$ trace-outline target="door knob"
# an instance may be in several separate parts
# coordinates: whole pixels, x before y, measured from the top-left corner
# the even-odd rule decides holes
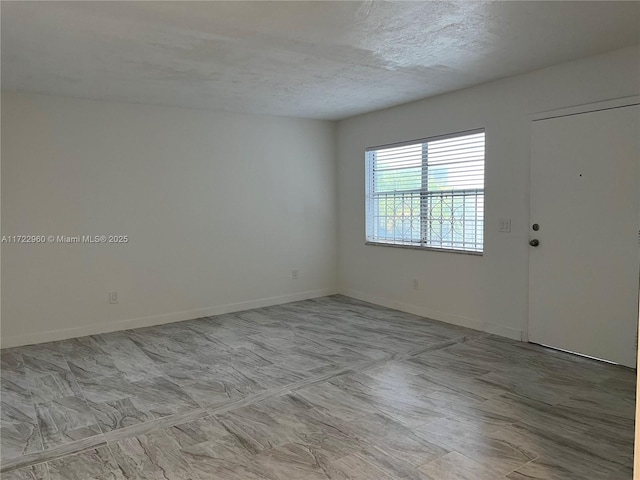
[[[533,239],[529,241],[530,246],[535,247],[539,246],[540,243],[538,239]]]

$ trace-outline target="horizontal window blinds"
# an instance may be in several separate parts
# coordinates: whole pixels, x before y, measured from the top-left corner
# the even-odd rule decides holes
[[[366,151],[367,175],[367,242],[475,252],[483,252],[485,131],[475,131],[398,145],[377,147]]]

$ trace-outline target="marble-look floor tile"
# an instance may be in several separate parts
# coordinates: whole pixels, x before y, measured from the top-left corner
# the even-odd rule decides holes
[[[2,480],[51,480],[46,462],[23,468],[4,473],[1,476]]]
[[[52,373],[28,377],[29,386],[31,393],[31,400],[36,403],[43,403],[63,397],[74,396],[82,398],[83,394],[73,373],[69,371],[62,373]]]
[[[255,454],[260,450],[260,446],[244,432],[236,430],[233,425],[229,428],[211,417],[176,427],[170,432],[166,431],[175,441],[182,446],[181,453],[197,476],[203,480],[210,478],[257,478],[261,479],[270,478],[261,466],[253,460]],[[200,441],[206,437],[206,441]]]
[[[512,478],[618,480],[629,477],[632,466],[635,375],[631,370],[407,314],[339,295],[176,323],[5,350],[1,351],[2,451],[3,476],[66,478],[240,480],[345,479],[459,479]]]
[[[0,418],[3,423],[35,423],[35,410],[33,404],[33,400],[26,375],[18,373],[6,372],[2,372],[0,387]]]
[[[288,480],[293,478],[315,480],[322,480],[334,478],[336,474],[329,458],[320,451],[301,443],[292,443],[273,448],[268,450],[255,457],[255,461],[264,467],[264,471],[268,473],[271,477],[280,480]]]
[[[161,376],[163,373],[152,360],[139,349],[127,336],[125,332],[112,332],[114,333],[104,334],[97,336],[97,341],[104,352],[107,353],[120,374],[129,381],[136,381],[143,380],[147,378]]]
[[[632,429],[634,425],[634,418],[625,414],[621,416],[615,410],[616,406],[614,404],[609,411],[604,405],[602,409],[585,408],[576,406],[568,406],[560,404],[553,407],[560,417],[561,415],[568,420],[581,425],[586,429],[597,427],[611,427],[623,429]]]
[[[479,404],[475,403],[461,404],[453,401],[448,407],[440,403],[439,410],[448,418],[452,418],[461,423],[468,425],[472,428],[482,428],[485,432],[493,431],[493,429],[511,425],[517,422],[517,417],[507,410],[501,413],[496,409],[488,406],[493,404],[489,401]],[[418,428],[417,423],[413,428]]]
[[[233,366],[241,370],[254,370],[258,368],[268,366],[274,363],[266,358],[268,355],[262,356],[255,352],[251,348],[243,347],[233,349],[233,353],[232,355],[234,359]]]
[[[355,420],[367,414],[371,414],[376,412],[376,410],[360,401],[356,398],[337,387],[329,383],[325,383],[300,390],[296,393],[305,400],[314,405],[314,407],[330,415],[346,421],[350,421]]]
[[[93,336],[88,336],[69,339],[56,342],[56,350],[64,355],[67,359],[75,357],[82,358],[86,358],[98,355],[102,355],[106,353],[103,349],[101,340],[99,335],[91,335]]]
[[[361,452],[355,452],[353,455],[386,474],[395,479],[418,480],[423,480],[419,469],[414,465],[400,458],[389,455],[387,451],[376,446],[371,445],[367,445],[365,449]]]
[[[285,424],[278,421],[278,417],[256,406],[248,406],[215,417],[230,434],[241,439],[242,443],[253,453],[258,453],[264,450],[288,443],[297,441],[296,427],[303,428],[304,424],[289,422]]]
[[[338,348],[347,348],[352,351],[360,352],[362,355],[372,359],[382,359],[390,356],[395,353],[406,353],[414,348],[413,344],[409,345],[405,342],[396,340],[383,339],[375,336],[370,336],[366,339],[360,338],[355,338],[350,336],[346,337],[334,333],[328,340]]]
[[[97,403],[88,401],[88,405],[103,433],[110,432],[122,428],[143,423],[154,418],[150,412],[139,410],[129,398],[115,400],[108,402]]]
[[[515,395],[507,394],[488,400],[482,404],[482,410],[498,415],[516,420],[529,425],[539,427],[553,433],[562,432],[566,435],[575,434],[581,434],[589,428],[588,422],[577,421],[556,409],[555,407],[542,402]]]
[[[247,310],[245,311],[239,312],[236,314],[238,318],[249,323],[253,323],[264,326],[282,325],[282,322],[276,317],[274,317],[263,311],[259,310]]]
[[[180,451],[183,456],[194,471],[200,476],[210,465],[214,466],[218,461],[226,461],[230,462],[247,460],[255,456],[253,447],[245,442],[242,438],[232,434],[213,437],[208,441],[185,446]]]
[[[61,353],[57,352],[51,348],[38,349],[34,346],[25,348],[27,348],[22,356],[24,361],[25,371],[28,374],[35,375],[55,373],[61,373],[63,374],[69,371],[69,368],[66,361]]]
[[[183,412],[200,407],[197,402],[186,393],[185,390],[165,377],[156,377],[145,380],[134,382],[135,396],[131,397],[131,401],[138,410],[150,412],[155,418]]]
[[[184,455],[180,452],[179,445],[162,431],[152,433],[129,438],[120,441],[109,445],[114,458],[125,479],[137,480],[158,479],[185,480],[199,480],[187,462]],[[217,478],[213,476],[209,478]]]
[[[5,372],[20,373],[24,373],[24,365],[23,356],[15,349],[3,349],[0,353],[0,371]]]
[[[95,403],[101,403],[114,401],[134,397],[138,392],[134,382],[130,381],[124,374],[117,374],[108,376],[85,378],[79,378],[78,383],[85,398],[89,401]]]
[[[180,448],[184,448],[212,441],[217,441],[222,438],[229,435],[227,429],[216,419],[212,416],[208,416],[203,418],[173,426],[165,429],[164,433],[173,439]]]
[[[187,395],[188,395],[202,407],[214,407],[225,404],[230,401],[243,398],[245,394],[237,389],[231,384],[225,382],[205,379],[199,381],[195,380],[181,383],[181,387]]]
[[[390,418],[377,413],[362,417],[355,421],[348,424],[360,442],[372,445],[382,451],[385,456],[412,466],[417,466],[448,453],[452,449],[420,436],[416,435],[413,431]]]
[[[609,414],[633,420],[635,417],[635,403],[634,399],[629,397],[623,398],[605,391],[599,391],[598,386],[595,385],[590,388],[579,392],[569,392],[558,404],[562,407],[567,407],[571,409],[577,409],[580,411],[587,410],[591,410],[596,414],[604,410]]]
[[[585,435],[567,435],[560,429],[553,431],[519,422],[509,426],[497,428],[488,434],[492,438],[516,447],[526,455],[535,459],[545,458],[548,465],[553,466],[557,469],[564,469],[563,464],[570,470],[573,465],[581,465],[579,471],[585,472],[590,471],[606,473],[618,471],[623,467],[630,464],[632,447],[628,444],[618,450],[614,447],[608,444],[606,439],[600,438],[591,439]],[[612,445],[621,445],[613,436]]]
[[[628,465],[633,456],[633,441],[625,437],[624,429],[618,430],[597,427],[588,431],[581,435],[570,436],[569,438],[575,446],[575,450],[582,450],[590,453],[591,458],[595,461],[614,469],[616,464],[622,467]]]
[[[216,369],[216,378],[223,383],[228,392],[229,398],[233,399],[261,392],[265,390],[265,387],[261,385],[255,380],[248,375],[245,371],[234,367],[230,361],[228,365],[220,366]]]
[[[512,480],[523,480],[527,479],[544,480],[592,480],[596,478],[606,480],[631,480],[630,477],[626,477],[621,470],[614,471],[606,469],[598,468],[588,463],[582,463],[582,458],[574,458],[570,456],[563,458],[556,457],[552,458],[541,456],[508,474],[506,477]]]
[[[344,375],[331,380],[330,383],[358,399],[362,402],[408,426],[429,422],[443,417],[436,403],[423,396],[414,390],[406,389],[400,389],[395,385],[384,384],[363,373],[355,373],[348,375]]]
[[[566,385],[557,387],[545,381],[543,376],[535,372],[499,372],[495,371],[481,376],[476,379],[483,384],[490,388],[495,388],[498,395],[509,392],[539,401],[552,405],[558,404],[567,398],[567,392]]]
[[[134,344],[150,359],[154,362],[160,364],[169,364],[175,362],[176,358],[184,358],[188,356],[189,350],[188,348],[164,334],[156,333],[157,327],[148,327],[146,328],[127,331],[127,335]]]
[[[608,475],[607,480],[626,480],[633,479],[634,470],[630,463],[629,467],[628,465],[619,470]]]
[[[65,456],[48,462],[48,468],[51,480],[124,480],[128,478],[114,459],[109,448],[105,446],[72,455]]]
[[[292,384],[310,377],[312,375],[297,370],[295,366],[278,364],[269,365],[250,370],[245,370],[245,375],[256,383],[268,389],[280,387]]]
[[[394,478],[370,463],[365,459],[357,454],[354,454],[346,456],[331,463],[331,474],[328,478],[346,479],[353,480],[369,480],[373,479],[380,480],[395,480]]]
[[[605,391],[633,401],[635,400],[636,388],[636,377],[632,369],[617,368],[616,373],[600,383],[601,388]]]
[[[116,442],[131,437],[157,431],[204,418],[210,415],[207,409],[199,408],[201,409],[190,410],[186,412],[163,417],[155,418],[148,421],[127,426],[104,433],[104,437],[107,442]]]
[[[81,356],[76,353],[73,357],[65,356],[70,370],[78,378],[92,378],[118,374],[121,373],[116,366],[109,355],[105,354],[94,354],[90,356]]]
[[[605,427],[600,426],[588,430],[581,435],[567,436],[571,439],[591,450],[596,454],[601,454],[611,459],[620,458],[628,458],[633,456],[634,444],[634,435],[633,431],[627,428]]]
[[[36,410],[39,430],[42,437],[44,449],[46,449],[76,440],[103,434],[95,417],[89,408],[86,401],[81,398],[72,396],[59,398],[48,402],[36,404]]]
[[[0,471],[4,472],[15,469],[25,468],[29,466],[49,461],[86,450],[100,447],[106,445],[106,441],[103,435],[98,435],[89,437],[52,447],[48,449],[34,451],[25,455],[4,460],[2,462]]]
[[[325,356],[321,356],[314,354],[312,350],[305,346],[282,350],[274,363],[283,363],[293,365],[300,371],[307,372],[320,369],[326,367],[331,367],[335,365],[330,359]]]
[[[189,359],[182,359],[169,364],[159,364],[158,368],[166,378],[175,383],[181,385],[191,382],[198,381],[206,381],[211,380],[215,381],[220,379],[219,368],[220,361],[216,360],[214,365],[209,355],[199,355]]]
[[[486,400],[496,397],[508,392],[507,388],[482,381],[482,377],[489,372],[482,373],[482,370],[475,370],[480,373],[477,375],[462,373],[465,367],[461,365],[453,369],[449,369],[445,363],[439,365],[430,365],[427,360],[421,359],[427,364],[422,364],[423,371],[419,376],[435,385],[439,385],[455,391],[459,394]],[[419,366],[422,363],[416,362],[412,358],[409,362],[413,363]]]
[[[7,423],[3,422],[0,428],[0,452],[2,456],[2,460],[19,457],[34,452],[39,451],[43,449],[42,439],[38,427],[35,423]]]
[[[219,333],[221,330],[223,321],[221,320],[224,316],[218,316],[216,317],[206,317],[199,319],[183,322],[181,324],[202,339],[207,341],[207,350],[215,354],[223,354],[230,351],[230,347],[221,340]]]
[[[306,414],[313,410],[317,414],[321,413],[317,410],[314,410],[314,404],[307,401],[298,394],[294,392],[287,392],[274,398],[270,398],[258,403],[261,407],[280,415],[284,415],[288,414],[292,415],[301,414]]]
[[[210,407],[241,398],[264,389],[259,383],[243,371],[228,365],[213,366],[201,357],[196,357],[204,363],[180,363],[163,365],[160,367],[168,380],[181,387],[183,391],[202,407]]]
[[[462,379],[459,381],[451,381],[441,376],[437,377],[420,373],[413,380],[413,389],[419,388],[422,389],[421,396],[427,400],[446,409],[454,406],[458,406],[462,409],[466,408],[471,405],[479,405],[487,401],[489,395],[477,391],[477,380],[473,379]],[[402,362],[404,366],[407,362]]]
[[[366,448],[360,443],[352,432],[341,430],[339,426],[329,423],[321,426],[314,422],[309,422],[307,431],[300,431],[296,433],[300,440],[295,443],[300,445],[315,455],[331,460],[338,459],[350,454],[364,452]]]
[[[221,459],[217,448],[207,448],[207,444],[203,444],[195,447],[191,450],[183,452],[198,480],[207,480],[211,479],[222,480],[281,480],[275,474],[267,469],[264,464],[259,462],[253,457],[240,455],[239,453],[230,454]]]
[[[420,466],[420,470],[423,475],[425,480],[495,480],[501,477],[499,473],[486,466],[481,465],[466,457],[456,452],[452,452]]]
[[[504,475],[518,468],[531,461],[536,455],[514,446],[509,442],[494,438],[480,425],[474,428],[467,423],[449,419],[441,419],[414,429],[418,436],[443,447],[450,451],[456,451],[480,464],[492,469]]]

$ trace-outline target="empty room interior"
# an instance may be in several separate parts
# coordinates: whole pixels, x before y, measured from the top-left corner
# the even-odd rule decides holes
[[[3,1],[1,5],[1,382],[0,477],[4,480],[625,480],[633,479],[640,251],[640,1],[363,1]]]

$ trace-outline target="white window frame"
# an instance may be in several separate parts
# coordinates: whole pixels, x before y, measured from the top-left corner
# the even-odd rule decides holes
[[[429,191],[425,181],[425,170],[429,164],[425,154],[423,154],[422,175],[423,175],[422,186],[420,190],[420,242],[416,243],[401,239],[397,241],[374,239],[373,231],[374,225],[373,201],[374,179],[373,164],[375,160],[372,154],[377,150],[422,144],[424,152],[424,143],[482,133],[485,134],[484,142],[485,148],[483,159],[483,180],[486,172],[486,132],[484,128],[476,129],[396,143],[376,146],[367,148],[365,152],[365,244],[369,245],[445,252],[481,256],[484,252],[485,228],[485,185],[481,188],[454,190],[445,190],[444,195],[455,197],[468,195],[475,197],[477,203],[478,198],[482,197],[481,215],[476,217],[476,221],[481,223],[481,242],[480,247],[475,243],[475,248],[460,248],[436,246],[430,243],[425,234],[426,224],[425,219],[429,218],[425,213],[425,198],[432,198],[438,195],[442,196],[444,192],[436,191]],[[476,203],[476,216],[478,213],[478,204]],[[476,228],[476,242],[478,237]],[[403,190],[397,193],[402,194]]]

